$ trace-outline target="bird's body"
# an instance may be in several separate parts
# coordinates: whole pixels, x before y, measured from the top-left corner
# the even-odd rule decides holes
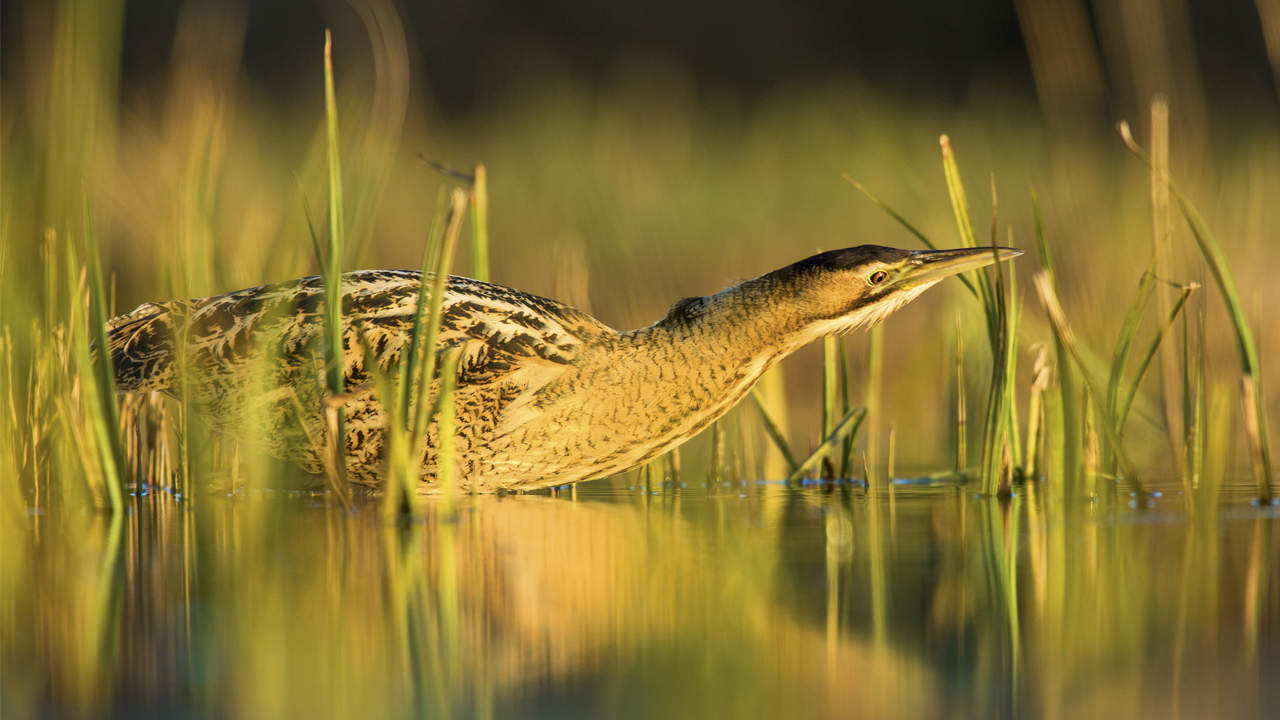
[[[437,352],[454,346],[461,350],[456,383],[458,488],[486,491],[537,487],[602,477],[635,467],[690,438],[733,407],[774,362],[817,337],[876,322],[946,275],[942,274],[889,293],[861,276],[908,264],[920,253],[867,246],[821,254],[707,297],[680,300],[663,319],[647,327],[620,333],[568,305],[496,285],[459,277],[447,279]],[[196,300],[147,304],[108,323],[108,335],[118,386],[124,391],[177,390],[179,377],[187,378],[185,392],[214,426],[250,440],[313,471],[321,471],[325,432],[322,350],[323,287],[320,278],[313,277]],[[347,468],[352,481],[377,489],[385,463],[387,412],[375,391],[367,359],[386,371],[396,369],[409,343],[422,276],[417,272],[376,270],[347,273],[342,279],[345,395],[340,398],[344,413]],[[422,490],[436,488],[437,428],[431,424],[422,451]],[[853,272],[864,285],[851,293],[830,285],[831,277]],[[966,268],[992,262],[989,249],[983,258],[965,250]]]

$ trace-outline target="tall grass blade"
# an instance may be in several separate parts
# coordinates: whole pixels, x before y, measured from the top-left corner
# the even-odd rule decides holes
[[[884,420],[882,412],[883,365],[884,353],[884,326],[880,324],[872,328],[868,334],[868,368],[865,395],[865,406],[867,411],[868,423],[865,443],[867,460],[873,470],[878,470],[878,454],[880,439],[880,428]],[[850,408],[845,408],[844,412],[846,415]]]
[[[798,465],[791,451],[784,434],[769,412],[758,388],[753,388],[750,396],[761,417],[762,423],[766,432],[783,457],[789,473],[794,472]]]
[[[1254,416],[1245,420],[1257,427],[1257,446],[1253,449],[1256,459],[1255,478],[1260,499],[1269,503],[1273,495],[1271,485],[1273,474],[1266,409],[1266,401],[1261,382],[1260,363],[1255,341],[1226,258],[1216,238],[1197,210],[1181,192],[1171,175],[1168,175],[1168,187],[1192,233],[1213,277],[1230,315],[1237,342],[1245,382],[1241,386],[1252,391],[1254,397],[1243,405],[1253,410]],[[1153,161],[1134,140],[1127,124],[1122,122],[1119,128],[1122,138],[1131,151],[1150,165]]]
[[[954,375],[956,396],[956,421],[955,472],[957,476],[963,476],[967,469],[968,422],[966,400],[964,364],[964,348],[961,316],[957,312],[955,327]]]
[[[1006,364],[1004,386],[1004,419],[1006,443],[1014,468],[1022,468],[1023,464],[1022,448],[1017,439],[1021,431],[1016,397],[1017,377],[1017,361],[1019,345],[1019,331],[1022,315],[1021,304],[1017,301],[1018,295],[1016,275],[1010,266],[1007,277],[1008,281],[1005,321],[1005,330],[1008,341],[1005,357]],[[1012,233],[1010,228],[1009,244],[1012,245]]]
[[[964,247],[976,247],[976,236],[971,219],[966,195],[959,174],[957,163],[948,136],[944,134],[938,138],[942,153],[944,174],[959,234]],[[976,276],[976,293],[984,308],[988,313],[989,330],[994,330],[990,325],[992,319],[989,314],[993,307],[990,287],[985,274],[978,272]]]
[[[838,350],[837,346],[838,338],[831,336],[823,337],[823,364],[822,387],[821,429],[823,436],[830,433],[834,426],[837,416],[836,404],[838,397]]]
[[[122,442],[113,368],[106,333],[108,314],[106,297],[103,291],[103,282],[96,231],[87,207],[84,211],[83,228],[86,249],[88,294],[88,324],[89,338],[98,351],[93,354],[93,388],[97,395],[96,410],[93,417],[103,450],[103,463],[108,479],[108,492],[114,514],[123,511],[123,487],[126,465]]]
[[[1166,96],[1157,94],[1150,101],[1151,158],[1149,179],[1151,200],[1153,243],[1152,270],[1160,278],[1172,278],[1171,208],[1169,186],[1170,138],[1169,105]],[[1183,387],[1182,404],[1175,403],[1178,378],[1185,373],[1180,371],[1175,346],[1169,344],[1161,347],[1159,354],[1160,403],[1165,423],[1165,434],[1176,468],[1185,482],[1189,473],[1184,445],[1178,437],[1178,428],[1181,424],[1185,433],[1185,426],[1189,419],[1187,387]],[[1159,317],[1167,317],[1172,312],[1167,294],[1159,293],[1156,298]]]
[[[440,397],[437,421],[439,440],[436,459],[436,480],[444,497],[451,498],[457,487],[457,431],[456,394],[458,366],[461,356],[461,348],[452,347],[442,353],[440,377]]]
[[[414,457],[421,448],[415,442],[412,432],[415,392],[422,394],[419,367],[426,346],[428,352],[434,353],[434,347],[427,347],[425,336],[429,326],[428,311],[431,295],[429,290],[435,276],[431,271],[441,253],[445,220],[444,189],[440,188],[437,198],[436,209],[423,251],[419,284],[416,295],[414,316],[408,346],[400,363],[394,386],[388,384],[384,391],[391,414],[389,445],[389,459],[384,496],[383,514],[391,518],[404,510],[415,515],[417,502],[414,490],[421,471]],[[416,402],[427,403],[429,399],[421,395]]]
[[[420,267],[420,281],[415,300],[415,313],[408,348],[401,364],[398,385],[400,392],[399,408],[405,428],[409,428],[414,388],[413,382],[418,376],[417,370],[425,349],[432,352],[435,348],[427,348],[425,334],[429,324],[429,311],[432,295],[430,289],[438,274],[436,264],[442,257],[444,229],[448,218],[454,217],[445,204],[445,191],[442,187],[437,194],[436,208],[423,251]],[[445,267],[443,272],[448,273],[451,268]]]
[[[857,431],[866,415],[866,409],[860,407],[852,410],[837,424],[833,430],[813,452],[801,462],[797,466],[788,478],[788,484],[796,483],[820,465],[822,460],[847,436],[852,437],[856,436]]]
[[[430,417],[440,412],[444,392],[442,384],[434,398],[428,394],[440,360],[437,340],[443,312],[443,301],[463,218],[466,213],[466,194],[459,188],[452,192],[447,215],[442,207],[443,195],[437,200],[437,210],[423,255],[423,269],[417,291],[414,318],[408,347],[400,364],[395,387],[388,389],[386,397],[395,397],[394,402],[390,403],[393,416],[392,431],[401,435],[394,438],[383,509],[384,515],[393,516],[404,510],[417,513],[416,491],[422,471],[419,463]],[[446,380],[441,367],[441,383]]]
[[[849,365],[847,354],[847,343],[839,342],[838,348],[839,382],[841,415],[847,414],[852,408],[850,400]],[[841,445],[838,478],[848,478],[852,470],[853,441],[847,436]]]
[[[1099,404],[1100,391],[1091,379],[1084,362],[1073,332],[1068,324],[1048,275],[1042,271],[1035,276],[1034,282],[1036,290],[1048,315],[1056,337],[1073,361],[1083,381],[1087,395],[1096,408]],[[1121,444],[1119,433],[1110,418],[1104,418],[1101,424],[1108,439],[1115,448],[1118,463],[1125,478],[1136,492],[1144,494],[1145,490],[1137,476],[1135,468],[1126,455]]]
[[[1119,397],[1124,369],[1128,362],[1133,339],[1140,324],[1149,300],[1153,294],[1157,276],[1149,269],[1140,279],[1137,293],[1125,317],[1112,358],[1109,374],[1106,399],[1106,411],[1115,417],[1119,403]]]
[[[490,278],[490,266],[489,253],[487,173],[484,164],[475,167],[471,198],[471,222],[473,234],[472,249],[472,272],[475,279],[487,282]]]
[[[69,402],[62,410],[64,421],[81,426],[72,428],[73,434],[80,436],[80,454],[85,475],[96,503],[101,503],[105,496],[108,508],[116,515],[123,510],[123,475],[125,466],[121,444],[113,378],[105,343],[104,321],[95,329],[95,321],[102,316],[100,284],[94,287],[93,270],[78,266],[77,254],[69,242],[66,249],[67,285],[69,292],[71,354],[82,407],[77,408]],[[91,342],[97,343],[96,352],[90,347]]]
[[[416,380],[418,387],[428,387],[434,375],[437,361],[436,343],[441,321],[444,295],[447,287],[448,271],[452,267],[454,254],[461,228],[462,219],[466,216],[467,198],[466,193],[459,189],[454,189],[451,194],[449,215],[445,225],[445,230],[433,273],[427,327],[420,346],[424,353],[421,363],[421,371]],[[419,401],[415,406],[410,426],[413,442],[419,442],[426,432],[425,420],[427,416],[425,402]]]
[[[1196,283],[1191,283],[1183,287],[1181,294],[1170,310],[1165,322],[1157,331],[1156,335],[1152,339],[1139,364],[1123,401],[1116,410],[1115,421],[1117,428],[1122,436],[1132,404],[1136,396],[1139,387],[1150,364],[1161,346],[1164,336],[1173,326],[1191,294],[1199,287]]]
[[[1070,354],[1059,335],[1053,334],[1058,390],[1057,397],[1060,408],[1056,423],[1046,423],[1047,446],[1060,448],[1063,489],[1064,494],[1070,495],[1081,475],[1083,447],[1079,429],[1083,426],[1078,403],[1079,393]],[[1048,245],[1043,216],[1037,193],[1032,189],[1031,195],[1036,237],[1042,273],[1056,298],[1056,273],[1051,252]]]
[[[329,222],[330,228],[327,260],[323,264],[325,299],[324,353],[326,373],[326,384],[330,400],[345,395],[341,273],[344,239],[343,203],[338,121],[333,73],[331,32],[326,29],[324,47],[324,84],[327,148]],[[345,453],[345,423],[341,404],[326,403],[329,430],[333,435],[330,440],[329,475],[337,495],[345,500],[347,489]]]
[[[1042,475],[1043,451],[1046,426],[1044,420],[1045,409],[1044,396],[1049,387],[1051,380],[1047,348],[1042,345],[1031,348],[1036,351],[1028,402],[1028,419],[1025,444],[1024,467],[1026,475],[1032,481],[1038,480]]]

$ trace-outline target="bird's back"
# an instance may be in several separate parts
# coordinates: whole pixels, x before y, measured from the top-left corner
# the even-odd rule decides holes
[[[296,460],[313,471],[320,469],[320,444],[324,434],[322,376],[323,285],[319,277],[311,277],[194,300],[146,304],[108,323],[108,340],[118,387],[124,391],[176,390],[181,378],[188,378],[188,395],[199,402],[206,418],[214,425],[265,444],[273,453]],[[614,331],[583,312],[549,299],[466,278],[450,276],[446,285],[437,351],[456,346],[461,350],[458,375],[459,449],[465,457],[482,454],[502,420],[515,410],[518,417],[537,417],[529,411],[539,390],[562,376],[588,344]],[[354,271],[343,276],[342,299],[347,461],[354,478],[376,485],[381,466],[386,415],[374,393],[365,358],[373,359],[384,372],[397,368],[412,334],[420,285],[433,279],[413,271]],[[430,475],[434,468],[432,427],[424,453],[424,474]]]

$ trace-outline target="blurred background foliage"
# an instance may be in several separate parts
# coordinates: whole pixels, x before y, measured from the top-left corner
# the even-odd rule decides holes
[[[228,498],[144,491],[113,517],[49,503],[48,484],[80,489],[67,449],[46,439],[75,407],[46,408],[27,365],[56,368],[61,335],[39,335],[70,316],[59,259],[94,226],[116,311],[148,300],[216,293],[316,272],[305,214],[326,227],[322,29],[333,28],[351,267],[417,267],[442,177],[418,158],[488,171],[494,280],[575,304],[620,329],[655,321],[677,297],[709,293],[823,249],[866,243],[913,246],[915,240],[840,177],[856,178],[943,245],[960,245],[939,160],[938,135],[951,135],[980,233],[990,224],[990,177],[1000,189],[999,237],[1034,248],[1030,189],[1039,195],[1065,310],[1086,344],[1111,349],[1152,251],[1149,175],[1113,132],[1122,117],[1146,143],[1148,102],[1159,93],[1172,105],[1172,172],[1222,240],[1259,343],[1272,419],[1280,416],[1273,352],[1280,348],[1280,286],[1280,1],[1024,0],[1005,2],[688,3],[302,1],[35,0],[0,4],[0,305],[7,404],[0,451],[6,471],[26,462],[19,448],[50,446],[57,477],[0,481],[0,706],[18,715],[159,712],[254,716],[569,712],[722,714],[943,715],[1256,714],[1274,704],[1280,606],[1274,517],[1222,478],[1247,479],[1234,341],[1215,292],[1196,293],[1186,317],[1206,320],[1211,459],[1195,504],[1152,498],[1146,515],[1127,494],[1065,510],[1030,484],[1006,504],[975,501],[954,486],[822,493],[754,482],[771,471],[738,463],[710,487],[639,486],[635,475],[564,497],[479,498],[406,529],[258,485]],[[927,294],[885,325],[882,401],[862,437],[896,427],[898,475],[952,467],[956,327],[964,336],[971,427],[978,425],[988,365],[980,309],[956,282]],[[790,438],[801,450],[818,436],[821,352],[811,347],[768,382],[784,385]],[[1145,474],[1170,469],[1155,372],[1129,426],[1130,451]],[[1015,263],[1024,310],[1019,379],[1029,381],[1034,344],[1050,337],[1028,279],[1032,254]],[[1172,281],[1208,282],[1187,230],[1175,221]],[[767,447],[749,407],[724,423],[752,460]],[[856,404],[866,403],[867,338],[846,337]]]

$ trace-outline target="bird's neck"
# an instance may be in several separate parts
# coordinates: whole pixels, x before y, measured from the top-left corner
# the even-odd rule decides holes
[[[795,305],[796,297],[766,282],[767,275],[710,297],[681,300],[662,320],[650,326],[602,338],[577,364],[576,371],[562,382],[573,392],[549,393],[544,401],[542,431],[555,434],[555,443],[570,440],[595,452],[593,473],[604,474],[625,470],[675,447],[711,424],[739,402],[768,368],[812,338]],[[551,437],[535,438],[532,444],[551,443]],[[558,396],[567,400],[560,405],[554,401]]]
[[[645,357],[645,362],[664,368],[659,385],[673,395],[690,394],[706,400],[686,409],[694,413],[709,412],[717,416],[737,402],[762,374],[779,360],[822,334],[823,329],[807,318],[796,295],[766,275],[711,296],[685,299],[675,304],[665,317],[653,325],[621,335],[623,342]]]
[[[655,340],[664,335],[672,342],[693,344],[716,349],[718,357],[752,359],[763,353],[785,355],[828,332],[823,322],[815,318],[802,293],[790,282],[771,273],[705,297],[686,298],[676,303],[662,320],[637,332],[650,334]]]

